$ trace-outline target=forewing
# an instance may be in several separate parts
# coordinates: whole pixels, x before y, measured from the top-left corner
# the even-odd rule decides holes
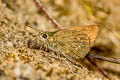
[[[82,26],[78,27],[74,27],[70,30],[75,30],[80,31],[80,32],[85,34],[89,36],[90,38],[90,45],[92,46],[94,43],[99,34],[100,30],[100,27],[97,25],[92,25],[88,26]]]
[[[55,48],[57,51],[67,56],[69,56],[73,58],[79,59],[83,59],[89,51],[90,49],[90,42],[89,37],[85,34],[78,32],[80,31],[68,30],[64,30],[57,32],[53,37],[53,42],[57,44],[57,46]]]

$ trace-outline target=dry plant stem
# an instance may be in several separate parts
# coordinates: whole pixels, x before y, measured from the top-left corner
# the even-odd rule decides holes
[[[56,20],[50,15],[49,14],[47,11],[46,9],[45,11],[45,9],[41,3],[36,0],[33,1],[36,3],[36,4],[40,9],[47,17],[56,27],[56,28],[61,29],[62,29],[62,28]]]
[[[93,58],[106,61],[118,64],[120,64],[120,59],[113,58],[107,57],[106,57],[99,55],[89,53],[88,56]]]
[[[98,71],[102,73],[102,75],[103,75],[107,78],[109,79],[109,77],[107,73],[103,70],[95,63],[94,64],[94,60],[93,62],[89,57],[90,56],[86,56],[87,60],[93,65],[97,68]]]

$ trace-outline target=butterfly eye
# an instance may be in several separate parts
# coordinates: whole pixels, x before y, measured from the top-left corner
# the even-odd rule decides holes
[[[47,34],[42,34],[43,39],[44,38],[47,38]]]

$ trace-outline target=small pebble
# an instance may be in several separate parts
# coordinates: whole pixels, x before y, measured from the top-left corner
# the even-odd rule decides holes
[[[7,45],[12,47],[13,46],[13,42],[9,41],[8,41]]]

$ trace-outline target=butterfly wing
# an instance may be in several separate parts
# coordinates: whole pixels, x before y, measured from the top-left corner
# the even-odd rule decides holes
[[[74,27],[70,30],[76,30],[81,32],[82,33],[87,34],[90,38],[90,45],[92,46],[94,43],[99,34],[100,31],[100,27],[97,25],[91,25],[89,26],[82,26],[78,27]]]
[[[53,42],[57,45],[54,45],[55,52],[56,51],[62,53],[63,55],[78,59],[83,59],[89,51],[90,49],[90,41],[89,37],[85,34],[78,32],[80,31],[68,30],[62,30],[60,31],[55,34],[54,34],[53,38]]]

